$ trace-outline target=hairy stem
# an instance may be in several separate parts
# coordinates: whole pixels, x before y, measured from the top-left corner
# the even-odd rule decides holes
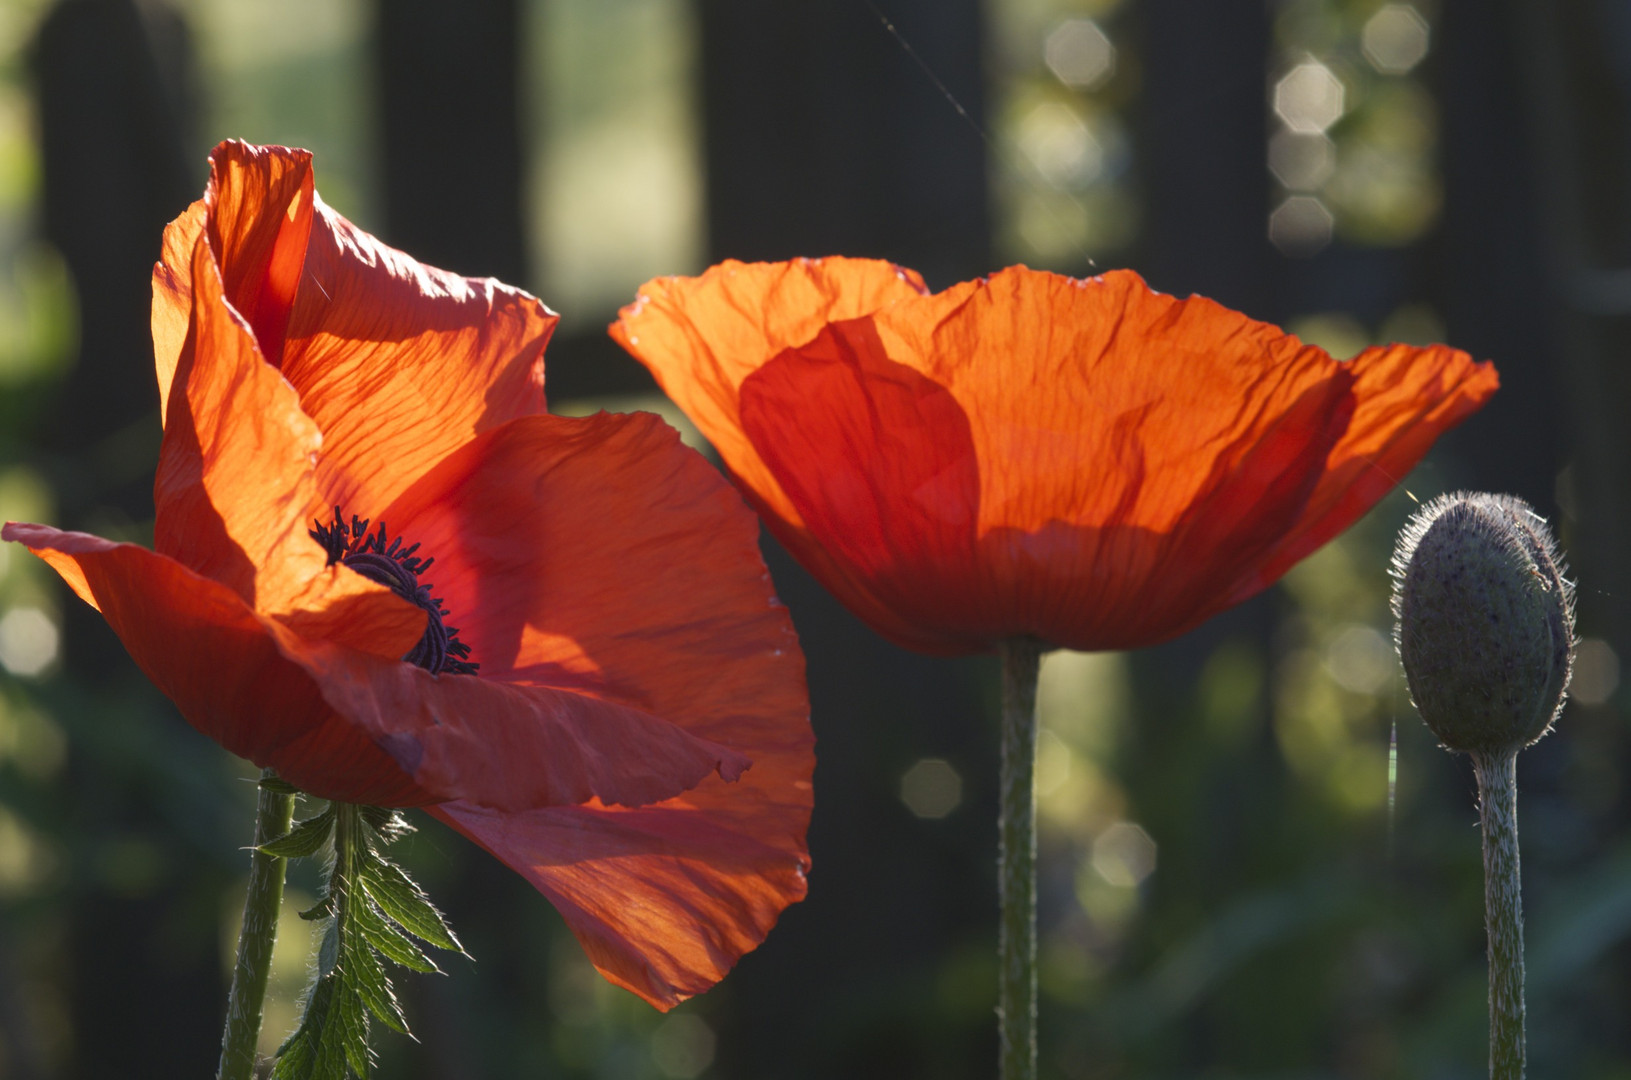
[[[1490,1038],[1490,1075],[1493,1080],[1522,1080],[1525,1072],[1525,1029],[1523,938],[1515,776],[1516,750],[1490,755],[1472,755],[1479,789],[1485,876],[1485,900],[1488,943]]]
[[[266,855],[257,850],[252,852],[248,887],[223,1036],[217,1080],[248,1080],[253,1075],[265,996],[284,888],[287,859]],[[260,788],[254,840],[257,847],[289,833],[295,796],[264,787]],[[276,777],[271,768],[262,772],[262,780]]]
[[[1000,1080],[1034,1080],[1036,1072],[1036,1018],[1037,1013],[1035,864],[1036,853],[1034,779],[1036,740],[1036,692],[1041,650],[1040,642],[1016,638],[1002,643],[1002,703],[999,838],[999,989],[998,1000]]]
[[[364,835],[359,806],[345,803],[335,803],[336,816],[334,838],[335,863],[328,887],[334,899],[334,925],[340,941],[345,941],[355,915],[353,906],[359,886],[357,879],[363,853]]]

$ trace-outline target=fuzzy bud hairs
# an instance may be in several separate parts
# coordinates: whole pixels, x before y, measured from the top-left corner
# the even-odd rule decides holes
[[[1415,513],[1401,531],[1392,564],[1395,638],[1413,700],[1422,718],[1447,749],[1482,756],[1514,753],[1546,735],[1563,704],[1574,657],[1574,589],[1546,522],[1526,502],[1509,495],[1459,492],[1435,498]]]

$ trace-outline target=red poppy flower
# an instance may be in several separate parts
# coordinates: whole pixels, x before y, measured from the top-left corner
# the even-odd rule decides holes
[[[951,654],[990,650],[1001,640],[1026,636],[1072,649],[1132,648],[1170,639],[1259,591],[1358,518],[1417,462],[1438,435],[1478,408],[1498,386],[1494,368],[1447,347],[1373,347],[1346,362],[1202,297],[1180,300],[1151,291],[1135,273],[1120,271],[1083,281],[1017,267],[931,295],[916,274],[884,262],[835,258],[754,265],[726,262],[698,278],[663,278],[648,282],[610,331],[696,422],[780,541],[835,594],[885,637],[922,652]]]
[[[6,525],[4,537],[28,544],[104,615],[141,667],[202,733],[314,795],[355,803],[424,807],[517,869],[557,904],[603,974],[662,1008],[708,987],[766,934],[782,908],[803,896],[812,758],[800,649],[759,561],[753,517],[719,475],[653,415],[544,416],[542,352],[557,318],[534,298],[491,280],[467,279],[422,265],[352,226],[316,198],[308,153],[228,142],[215,149],[207,195],[169,227],[154,278],[154,336],[165,429],[156,483],[155,551],[37,525]]]

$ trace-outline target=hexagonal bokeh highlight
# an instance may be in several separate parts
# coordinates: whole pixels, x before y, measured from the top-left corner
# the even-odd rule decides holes
[[[1406,74],[1426,57],[1430,42],[1430,27],[1414,6],[1406,3],[1390,3],[1379,9],[1365,24],[1361,32],[1361,49],[1366,58],[1379,73],[1394,75]]]
[[[1287,199],[1270,214],[1268,221],[1269,240],[1285,255],[1296,258],[1310,257],[1327,247],[1333,237],[1334,217],[1319,199],[1311,196],[1297,195]]]
[[[1069,106],[1059,102],[1046,102],[1035,107],[1020,121],[1016,135],[1019,146],[1049,185],[1061,189],[1081,188],[1096,181],[1104,171],[1104,151],[1082,120]]]
[[[1345,92],[1342,82],[1326,65],[1315,60],[1308,60],[1296,66],[1276,84],[1273,99],[1274,111],[1289,130],[1302,134],[1321,134],[1343,116]]]
[[[1294,191],[1313,191],[1324,185],[1336,171],[1336,146],[1325,134],[1303,134],[1292,131],[1279,131],[1271,138],[1268,145],[1267,161],[1270,172],[1285,188]]]
[[[1157,858],[1157,845],[1144,829],[1135,823],[1123,821],[1109,826],[1094,839],[1091,852],[1091,862],[1095,871],[1109,884],[1126,888],[1135,887],[1155,870]]]
[[[1116,48],[1102,29],[1092,19],[1072,18],[1063,21],[1048,34],[1044,42],[1044,60],[1051,71],[1066,85],[1079,90],[1091,89],[1104,83],[1114,73],[1116,62]]]

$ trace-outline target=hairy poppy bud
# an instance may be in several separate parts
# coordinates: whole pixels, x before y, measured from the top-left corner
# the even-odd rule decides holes
[[[1401,532],[1393,561],[1395,637],[1414,702],[1421,716],[1447,749],[1483,756],[1514,752],[1544,736],[1561,707],[1574,658],[1573,585],[1564,578],[1560,556],[1544,519],[1516,496],[1461,492],[1436,498],[1413,515]]]

